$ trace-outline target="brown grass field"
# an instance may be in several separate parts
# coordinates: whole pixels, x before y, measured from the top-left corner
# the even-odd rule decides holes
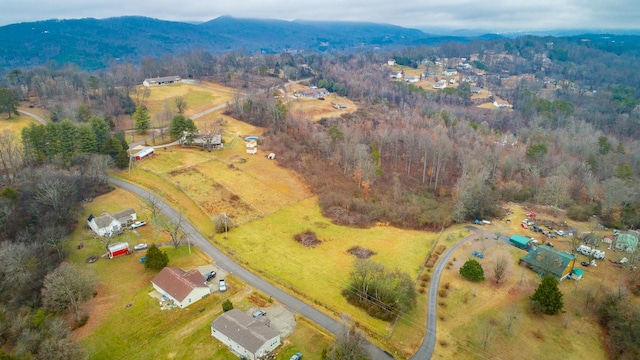
[[[0,132],[9,131],[15,134],[19,138],[21,137],[21,133],[22,129],[28,126],[32,123],[37,125],[39,122],[32,118],[28,116],[24,115],[15,115],[10,119],[6,119],[6,114],[2,114],[0,117]]]

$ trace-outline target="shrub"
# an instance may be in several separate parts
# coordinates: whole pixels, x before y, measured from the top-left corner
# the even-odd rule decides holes
[[[228,298],[227,300],[222,303],[222,308],[224,312],[226,312],[232,310],[234,307],[232,303]]]
[[[484,273],[483,269],[481,265],[478,261],[474,259],[470,259],[461,267],[459,273],[467,279],[475,282],[479,282],[484,281]]]
[[[445,289],[440,289],[438,292],[439,296],[443,298],[445,298],[447,295],[447,290]]]
[[[423,282],[427,282],[430,281],[431,276],[429,275],[431,274],[425,273],[421,275],[421,279]]]
[[[146,260],[144,264],[145,269],[157,270],[158,271],[162,269],[168,265],[169,261],[168,255],[163,251],[162,251],[153,243],[148,249],[146,255]]]

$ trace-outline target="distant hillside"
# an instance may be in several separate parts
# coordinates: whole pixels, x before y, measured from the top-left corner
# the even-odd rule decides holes
[[[137,61],[146,56],[157,57],[167,53],[177,53],[191,49],[204,49],[215,54],[237,49],[244,49],[250,52],[276,53],[289,49],[323,51],[351,51],[359,49],[389,48],[422,44],[435,44],[445,41],[467,41],[466,37],[435,37],[418,30],[391,25],[359,22],[327,22],[242,19],[225,16],[200,24],[165,21],[143,17],[122,17],[103,19],[53,20],[16,24],[0,27],[0,67],[7,69],[40,65],[52,60],[61,63],[73,62],[85,69],[95,69],[103,67],[113,61]]]

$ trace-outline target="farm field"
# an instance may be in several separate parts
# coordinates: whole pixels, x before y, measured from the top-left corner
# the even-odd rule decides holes
[[[214,84],[202,84],[206,86],[192,84],[181,83],[168,86],[163,86],[149,87],[150,95],[143,102],[147,107],[150,114],[155,114],[160,113],[163,109],[165,102],[174,109],[175,105],[174,102],[176,98],[181,97],[186,101],[187,105],[184,115],[188,117],[199,113],[215,106],[224,104],[234,99],[234,94],[230,89]]]
[[[343,114],[352,113],[357,110],[357,105],[350,100],[332,93],[324,97],[323,100],[312,98],[307,98],[301,97],[293,99],[288,99],[287,104],[289,111],[293,114],[299,114],[300,116],[307,117],[314,121],[317,121],[323,118],[339,117]],[[335,104],[347,107],[339,110],[333,105]]]

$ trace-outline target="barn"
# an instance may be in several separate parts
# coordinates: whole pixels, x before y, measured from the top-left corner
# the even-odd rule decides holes
[[[152,148],[145,148],[135,153],[132,157],[137,161],[139,161],[143,159],[154,155],[154,149]]]
[[[110,259],[122,255],[130,254],[131,252],[129,245],[127,242],[118,242],[120,243],[115,243],[108,246],[108,255]]]

